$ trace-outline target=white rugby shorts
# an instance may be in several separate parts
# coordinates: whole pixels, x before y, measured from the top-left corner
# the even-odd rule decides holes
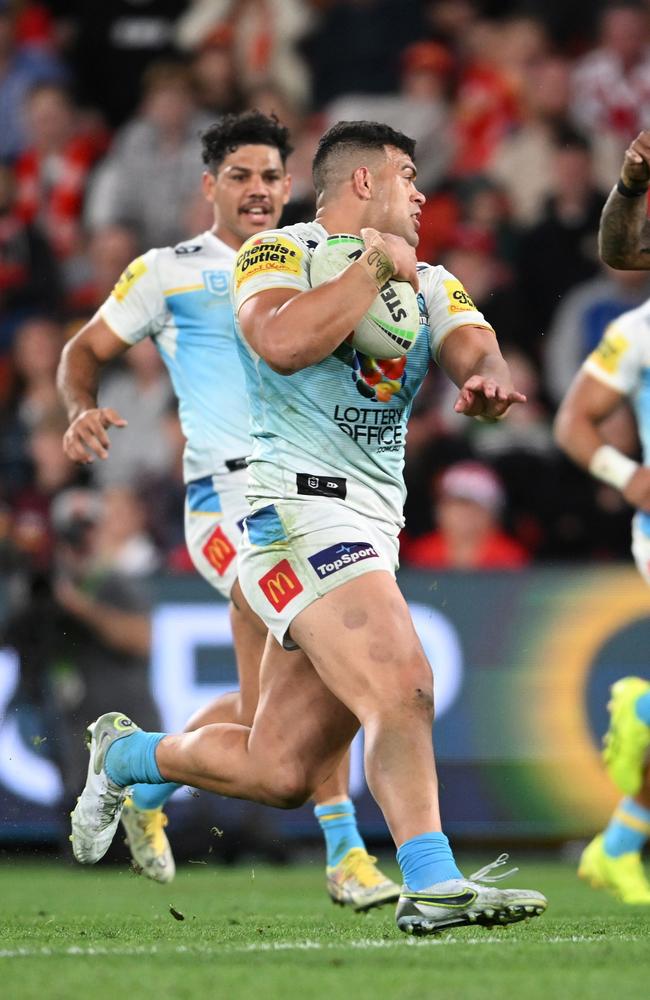
[[[246,599],[280,644],[287,649],[298,648],[290,635],[291,622],[303,610],[320,597],[351,579],[372,571],[383,570],[394,576],[398,566],[398,529],[364,516],[333,500],[282,500],[256,509],[248,515],[239,552],[239,580]]]
[[[237,552],[241,543],[244,519],[250,512],[250,507],[245,497],[247,470],[243,469],[204,477],[187,484],[185,507],[185,534],[188,550],[197,571],[228,601],[238,574]]]
[[[650,535],[642,526],[648,522],[648,516],[638,512],[632,520],[632,552],[638,571],[647,583],[650,584]]]

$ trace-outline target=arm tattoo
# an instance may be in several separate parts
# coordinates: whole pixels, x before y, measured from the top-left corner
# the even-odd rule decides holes
[[[370,267],[374,269],[376,282],[377,282],[378,288],[382,288],[385,283],[389,280],[394,272],[393,264],[383,250],[371,247],[369,251],[367,260]]]
[[[631,199],[621,196],[615,186],[610,193],[602,212],[599,231],[599,251],[602,260],[614,268],[625,269],[650,269],[650,225],[647,218],[647,199],[643,197]]]

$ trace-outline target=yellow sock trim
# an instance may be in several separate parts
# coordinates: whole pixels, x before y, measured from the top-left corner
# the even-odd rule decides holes
[[[614,813],[613,818],[628,828],[640,833],[650,836],[650,823],[644,821],[628,813],[623,808],[618,808]]]

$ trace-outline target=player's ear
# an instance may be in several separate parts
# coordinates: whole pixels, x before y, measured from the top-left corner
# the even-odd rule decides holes
[[[210,171],[204,170],[202,176],[202,191],[207,202],[214,203],[214,191],[216,183],[216,179]]]
[[[370,199],[372,195],[372,175],[370,170],[364,166],[357,167],[352,176],[352,185],[354,193],[361,199],[365,201]]]
[[[292,182],[292,178],[290,174],[285,174],[283,181],[283,192],[282,201],[283,205],[286,205],[290,199]]]

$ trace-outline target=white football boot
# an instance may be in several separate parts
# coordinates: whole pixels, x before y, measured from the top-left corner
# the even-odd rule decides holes
[[[90,755],[86,784],[71,815],[72,833],[70,837],[75,858],[82,864],[94,864],[104,856],[113,839],[128,790],[113,783],[107,776],[104,765],[107,750],[117,740],[141,730],[126,716],[118,712],[111,712],[101,716],[87,728],[86,742]]]
[[[403,887],[396,910],[396,920],[398,928],[406,933],[414,935],[429,935],[458,926],[477,925],[485,927],[503,926],[543,914],[547,906],[547,899],[536,890],[516,889],[503,890],[480,884],[478,880],[493,882],[509,876],[519,869],[515,868],[501,875],[489,876],[488,872],[508,862],[508,854],[502,854],[493,862],[476,872],[468,879],[454,879],[435,884],[419,892]]]

